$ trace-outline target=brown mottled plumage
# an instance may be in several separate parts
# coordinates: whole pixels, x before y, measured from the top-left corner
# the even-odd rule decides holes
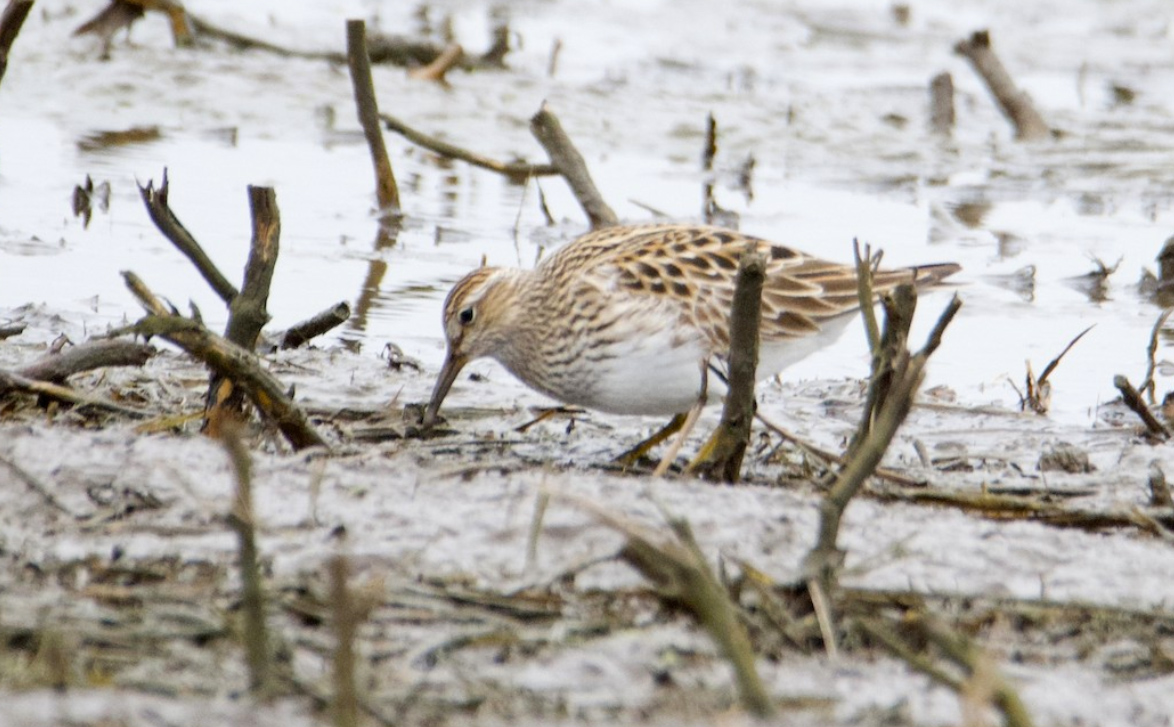
[[[760,331],[760,375],[769,376],[834,339],[859,306],[855,267],[820,260],[794,249],[729,230],[697,225],[649,225],[607,227],[574,240],[530,271],[484,267],[470,273],[454,286],[445,303],[443,319],[449,351],[424,419],[430,425],[462,366],[479,357],[494,357],[526,384],[563,402],[614,413],[669,415],[687,411],[703,392],[702,368],[727,355],[728,323],[738,259],[749,243],[767,258]],[[932,285],[960,269],[955,263],[876,271],[873,284],[878,295],[910,280],[920,286]]]

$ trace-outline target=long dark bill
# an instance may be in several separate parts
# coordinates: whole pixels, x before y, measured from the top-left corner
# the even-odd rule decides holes
[[[456,355],[450,350],[447,355],[434,388],[430,401],[423,417],[422,426],[426,429],[432,427],[435,423],[439,409],[456,378],[467,362],[467,357]]]

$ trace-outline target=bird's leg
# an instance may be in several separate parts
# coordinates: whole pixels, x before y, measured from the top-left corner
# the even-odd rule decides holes
[[[708,362],[702,362],[701,371],[701,385],[699,395],[697,400],[687,413],[676,438],[654,471],[653,476],[663,476],[676,457],[695,424],[707,401],[708,367]]]
[[[615,462],[626,468],[632,467],[645,455],[652,449],[666,440],[681,429],[687,417],[684,412],[673,416],[666,425],[652,435],[616,457]]]
[[[720,426],[713,433],[686,467],[683,473],[688,474],[693,473],[697,466],[711,456],[717,445],[722,428]],[[721,380],[728,388],[729,382],[724,372],[717,368],[710,365],[709,370]]]

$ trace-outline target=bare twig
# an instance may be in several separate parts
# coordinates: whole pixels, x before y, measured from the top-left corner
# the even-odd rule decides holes
[[[853,239],[854,260],[858,283],[857,289],[860,308],[870,352],[875,356],[880,343],[880,330],[877,320],[874,306],[875,302],[875,296],[873,292],[872,277],[875,265],[870,245],[865,244],[863,256],[858,239]]]
[[[76,29],[72,35],[77,36],[89,34],[99,37],[102,47],[100,57],[104,59],[109,59],[114,36],[124,28],[128,31],[136,21],[143,17],[145,10],[140,4],[134,4],[120,0],[111,0],[108,5]]]
[[[311,446],[327,446],[325,442],[309,423],[304,413],[289,399],[280,383],[258,364],[255,354],[209,331],[197,322],[171,313],[145,284],[132,272],[124,271],[123,275],[128,287],[151,314],[128,329],[143,336],[157,335],[175,344],[202,361],[215,371],[233,380],[265,416],[274,423],[294,448],[299,450]]]
[[[552,79],[556,75],[559,57],[562,47],[562,42],[560,38],[555,38],[552,44],[547,66],[547,77]]]
[[[842,465],[846,462],[846,458],[840,454],[835,453],[806,441],[758,412],[754,417],[767,428],[816,458],[828,463]],[[878,467],[873,474],[877,478],[907,487],[924,487],[926,482],[911,477],[898,471],[883,467]]]
[[[445,75],[453,67],[459,63],[463,55],[463,50],[460,45],[455,43],[447,46],[442,53],[430,63],[424,66],[411,69],[408,74],[410,78],[435,82],[447,87],[449,85]]]
[[[557,175],[559,171],[555,166],[548,164],[530,164],[522,161],[504,162],[489,158],[449,143],[414,129],[401,120],[382,112],[379,116],[387,128],[399,134],[413,143],[443,156],[464,161],[470,164],[502,174],[514,180],[523,180],[529,177]]]
[[[1007,727],[1030,727],[1033,722],[1018,694],[990,662],[990,657],[971,640],[923,613],[916,613],[902,621],[902,627],[917,629],[917,640],[932,644],[962,672],[962,676],[956,676],[940,666],[929,655],[918,653],[885,619],[859,618],[854,622],[874,641],[918,671],[964,698],[967,694],[985,695],[990,704],[1001,712]]]
[[[1174,507],[1174,500],[1159,460],[1154,460],[1149,466],[1148,485],[1151,493],[1150,500],[1151,506],[1165,508]]]
[[[25,20],[33,5],[33,0],[9,0],[0,18],[0,80],[2,80],[6,70],[11,49],[22,27]]]
[[[243,616],[243,636],[250,679],[250,692],[263,699],[271,694],[271,657],[268,632],[264,614],[264,599],[256,538],[256,531],[251,484],[251,463],[249,455],[240,437],[239,429],[225,425],[221,430],[221,441],[227,451],[235,476],[235,491],[232,508],[228,517],[229,524],[238,535],[239,563],[242,590],[241,601]]]
[[[930,128],[934,133],[943,136],[950,135],[955,123],[954,88],[952,77],[949,72],[941,72],[933,78],[930,87],[931,103]]]
[[[1164,243],[1156,259],[1159,264],[1159,276],[1158,281],[1161,286],[1170,286],[1174,285],[1174,236],[1170,236]]]
[[[77,373],[99,368],[122,366],[142,366],[156,351],[150,346],[129,341],[95,339],[66,349],[61,353],[47,355],[19,369],[18,373],[31,379],[62,384],[68,377]]]
[[[335,727],[356,727],[358,722],[359,701],[355,676],[355,642],[357,634],[358,619],[348,584],[348,564],[345,556],[335,556],[329,563],[333,620],[336,641],[333,660],[333,720]]]
[[[682,603],[715,641],[734,669],[742,705],[750,713],[758,717],[768,717],[774,713],[774,705],[757,673],[752,646],[730,598],[714,576],[698,546],[687,523],[679,519],[670,522],[676,541],[656,544],[631,532],[620,556],[658,586],[664,596]]]
[[[969,38],[958,42],[954,47],[955,52],[966,57],[985,82],[1000,108],[1016,129],[1016,138],[1022,140],[1036,140],[1050,137],[1053,133],[1033,105],[1027,94],[1017,88],[1009,74],[993,50],[988,30],[975,31]]]
[[[1064,357],[1094,326],[1090,325],[1071,340],[1067,346],[1045,367],[1039,378],[1039,383],[1042,385],[1056,368]]]
[[[402,214],[399,193],[379,125],[378,108],[371,75],[370,60],[367,49],[365,21],[352,19],[346,22],[347,46],[347,56],[359,120],[362,126],[371,154],[375,172],[377,200],[381,211],[394,215]]]
[[[717,123],[712,111],[707,115],[706,124],[706,132],[702,155],[702,170],[711,172],[717,151]]]
[[[532,133],[545,149],[554,166],[565,179],[589,219],[592,229],[618,224],[618,219],[613,210],[604,202],[589,173],[582,157],[566,134],[557,118],[544,104],[531,120],[530,125]]]
[[[349,319],[351,313],[350,306],[345,302],[341,302],[308,319],[296,324],[277,336],[280,349],[290,349],[299,347],[316,337],[328,332]]]
[[[959,695],[965,695],[969,689],[974,689],[976,680],[984,680],[988,682],[980,688],[989,694],[989,702],[1003,714],[1005,727],[1031,727],[1033,722],[1017,692],[994,667],[989,656],[971,639],[948,627],[938,619],[923,615],[914,621],[928,640],[940,649],[946,657],[965,672],[966,680],[962,685]]]
[[[180,222],[168,205],[169,186],[167,170],[164,169],[162,182],[157,191],[154,187],[153,181],[149,181],[146,187],[139,186],[140,193],[151,220],[165,237],[192,262],[195,267],[227,306],[240,293],[236,288],[219,270],[196,240]]]
[[[150,416],[149,412],[77,392],[67,387],[39,380],[35,380],[17,373],[0,370],[0,392],[8,390],[18,390],[47,397],[80,406],[89,406],[137,418]]]
[[[705,478],[733,483],[739,479],[742,460],[748,444],[755,411],[754,391],[758,358],[762,289],[765,281],[766,259],[749,244],[741,256],[737,274],[730,316],[730,338],[728,392],[724,403],[722,417],[718,427],[686,471],[699,471]]]
[[[249,185],[248,193],[253,232],[241,292],[229,303],[230,314],[225,333],[226,338],[236,344],[250,350],[254,349],[261,330],[270,319],[267,309],[268,298],[279,252],[280,232],[280,216],[274,188]]]
[[[1020,395],[1020,408],[1025,411],[1029,408],[1040,414],[1045,414],[1050,407],[1051,393],[1051,385],[1048,379],[1057,367],[1063,358],[1094,326],[1091,325],[1075,336],[1061,352],[1049,362],[1038,378],[1034,376],[1030,362],[1027,362],[1027,371],[1025,377],[1025,392]]]
[[[816,542],[805,558],[804,568],[810,589],[812,584],[830,598],[834,598],[836,576],[845,556],[837,545],[838,533],[845,509],[875,469],[896,432],[912,406],[914,396],[923,377],[925,364],[939,344],[943,333],[962,304],[956,296],[942,314],[921,351],[911,356],[906,346],[916,304],[916,289],[910,284],[901,284],[884,300],[885,324],[879,345],[873,357],[873,369],[861,423],[848,448],[847,460],[820,506],[820,523]],[[824,632],[835,632],[829,625]]]
[[[253,233],[241,291],[229,304],[230,313],[225,332],[225,340],[247,351],[254,351],[261,329],[270,319],[267,309],[267,302],[279,251],[280,218],[275,191],[270,187],[258,187],[250,185],[248,190],[253,229]],[[237,416],[244,404],[244,393],[236,389],[232,378],[213,370],[206,402],[205,427],[211,436],[217,436],[217,428],[227,415]]]
[[[1116,375],[1113,381],[1115,387],[1120,391],[1124,403],[1140,417],[1150,435],[1165,440],[1171,438],[1171,431],[1166,425],[1159,421],[1146,405],[1141,396],[1124,375]]]
[[[1146,395],[1151,405],[1155,404],[1155,385],[1154,376],[1156,368],[1156,358],[1161,329],[1174,312],[1174,308],[1168,308],[1160,314],[1152,329],[1147,350],[1147,370],[1139,391]]]
[[[52,508],[73,517],[78,516],[57,499],[49,487],[42,483],[17,464],[0,455],[0,464],[10,470],[15,477],[24,483],[27,487],[38,495]]]

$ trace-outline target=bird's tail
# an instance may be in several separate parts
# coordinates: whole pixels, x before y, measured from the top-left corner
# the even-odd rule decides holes
[[[876,292],[883,293],[903,283],[913,282],[919,288],[931,287],[940,283],[948,277],[961,270],[961,266],[954,263],[939,263],[905,268],[883,269],[874,272],[873,279],[873,287]]]

